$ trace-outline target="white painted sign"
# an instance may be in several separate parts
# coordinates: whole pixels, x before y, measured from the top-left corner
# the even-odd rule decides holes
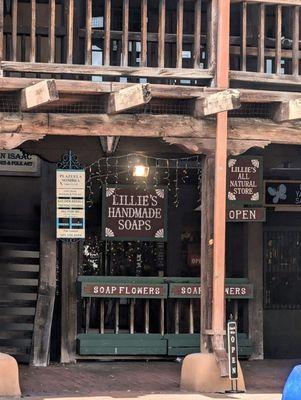
[[[31,175],[38,176],[40,173],[40,161],[37,156],[33,155],[26,154],[19,150],[0,150],[0,175]]]
[[[57,170],[57,174],[56,189],[57,193],[56,197],[57,211],[57,239],[78,239],[85,238],[85,170]]]

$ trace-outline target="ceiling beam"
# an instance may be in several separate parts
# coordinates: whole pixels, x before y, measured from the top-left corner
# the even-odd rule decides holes
[[[275,108],[273,119],[277,122],[290,121],[301,119],[301,96],[299,99],[282,102],[276,105]]]
[[[240,99],[240,94],[239,90],[234,89],[230,89],[210,94],[205,97],[197,98],[194,103],[193,114],[194,118],[201,118],[210,115],[216,114],[222,112],[240,108],[241,104]]]
[[[106,110],[107,114],[115,114],[146,104],[150,101],[151,97],[151,92],[150,88],[148,84],[135,84],[121,89],[118,91],[114,92],[109,95]]]
[[[25,88],[21,90],[20,105],[21,110],[24,111],[32,110],[37,108],[40,106],[57,101],[59,98],[59,96],[55,81],[53,80],[44,80],[39,82]]]

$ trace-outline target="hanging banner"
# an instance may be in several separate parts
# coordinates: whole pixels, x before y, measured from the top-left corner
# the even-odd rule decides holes
[[[122,186],[114,185],[103,188],[102,221],[102,235],[103,239],[117,241],[127,240],[142,241],[167,241],[167,195],[168,189],[165,187],[139,187],[127,185]]]
[[[57,220],[57,239],[80,239],[85,238],[85,170],[67,170],[58,169],[56,173],[57,180],[56,181],[56,190]]]
[[[40,176],[40,160],[37,156],[33,155],[27,154],[19,150],[0,150],[0,175],[28,176]]]
[[[267,206],[301,206],[301,181],[280,181],[265,181],[265,202]]]
[[[240,205],[256,205],[263,204],[263,158],[256,156],[239,156],[235,157],[228,158],[227,171],[227,201],[229,206],[234,207]]]

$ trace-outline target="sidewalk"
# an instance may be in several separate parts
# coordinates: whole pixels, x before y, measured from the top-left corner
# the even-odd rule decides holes
[[[263,361],[241,362],[248,392],[244,394],[212,395],[204,395],[181,392],[179,386],[181,364],[176,362],[80,362],[75,365],[52,365],[46,368],[39,368],[24,366],[20,366],[20,379],[22,394],[24,398],[39,400],[45,399],[50,400],[69,400],[73,399],[88,400],[138,399],[143,400],[198,400],[221,399],[268,400],[280,400],[284,383],[293,366],[300,363],[300,360],[267,360]]]

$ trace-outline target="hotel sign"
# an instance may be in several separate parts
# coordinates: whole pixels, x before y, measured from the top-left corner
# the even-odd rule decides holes
[[[102,239],[116,241],[128,240],[151,241],[167,241],[167,188],[163,187],[138,187],[126,185],[120,186],[106,186],[103,191],[103,202],[102,206],[103,210],[102,219]]]
[[[238,205],[257,205],[263,203],[263,192],[262,188],[263,182],[263,158],[256,156],[238,156],[236,157],[232,157],[228,159],[227,170],[227,199],[228,205],[234,207]]]
[[[56,175],[57,176],[56,187],[57,223],[57,239],[78,239],[85,238],[85,170],[62,170],[58,169]]]
[[[123,284],[110,284],[106,283],[102,284],[97,283],[81,282],[81,297],[90,297],[113,298],[167,298],[167,285],[165,284]]]
[[[264,208],[230,208],[232,209],[227,209],[227,214],[226,221],[229,222],[262,222],[266,221],[266,209]]]

